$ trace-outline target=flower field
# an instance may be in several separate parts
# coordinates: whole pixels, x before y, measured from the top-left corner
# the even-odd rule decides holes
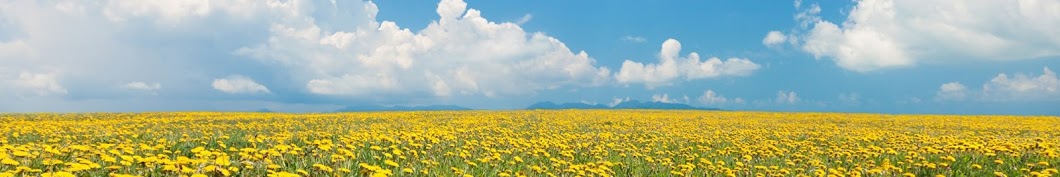
[[[9,176],[1056,176],[1060,157],[1060,118],[1045,116],[978,116],[696,111],[618,110],[527,110],[523,111],[446,111],[307,114],[186,112],[176,113],[5,114],[0,114],[0,129],[4,136],[0,141],[0,177]]]

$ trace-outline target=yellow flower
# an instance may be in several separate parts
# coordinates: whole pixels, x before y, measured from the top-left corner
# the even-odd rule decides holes
[[[77,176],[69,172],[65,172],[59,171],[61,172],[53,172],[43,173],[42,172],[41,177],[75,177]]]
[[[399,164],[393,161],[389,160],[385,160],[384,163],[384,164],[389,166],[398,167],[399,165]]]
[[[223,166],[227,166],[231,165],[231,162],[227,156],[218,156],[215,160],[214,162],[218,165]]]
[[[276,173],[270,174],[267,176],[272,177],[300,177],[302,176],[297,174],[285,172],[278,172]]]
[[[136,175],[122,174],[115,174],[113,173],[108,176],[113,177],[140,177]]]
[[[0,163],[13,166],[16,166],[20,165],[20,162],[17,161],[12,159],[8,159],[4,158],[6,159],[0,160]]]
[[[312,167],[314,167],[316,169],[327,172],[331,172],[335,171],[330,167],[322,164],[313,164]]]
[[[943,158],[943,159],[947,161],[952,161],[950,162],[955,161],[956,161],[956,158],[952,156],[947,156]]]

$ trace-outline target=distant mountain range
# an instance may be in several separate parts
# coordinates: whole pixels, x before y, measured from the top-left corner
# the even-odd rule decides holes
[[[403,111],[426,110],[472,110],[469,108],[452,105],[437,105],[415,106],[391,106],[369,105],[355,105],[351,106],[347,106],[334,112],[353,112],[376,111]]]
[[[635,100],[623,102],[613,106],[609,106],[600,104],[572,103],[566,103],[558,104],[551,102],[539,102],[529,106],[525,109],[673,109],[696,110],[721,110],[717,108],[708,108],[696,107],[685,104],[677,103],[653,102],[643,102]]]

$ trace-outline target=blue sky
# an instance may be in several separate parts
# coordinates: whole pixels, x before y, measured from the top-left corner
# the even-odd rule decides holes
[[[633,1],[465,1],[311,1],[289,0],[244,1],[130,1],[126,0],[84,1],[76,0],[56,1],[13,0],[0,6],[0,112],[170,111],[195,110],[246,111],[264,108],[280,111],[329,111],[349,104],[412,105],[450,104],[483,109],[517,109],[539,101],[611,104],[627,100],[660,101],[736,110],[985,114],[1060,114],[1060,83],[1052,69],[1060,68],[1060,2],[1043,0],[979,2],[892,0],[832,1],[675,1],[655,2]]]

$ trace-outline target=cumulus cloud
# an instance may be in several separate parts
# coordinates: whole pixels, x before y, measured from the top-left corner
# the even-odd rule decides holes
[[[661,102],[666,103],[675,102],[671,100],[670,99],[667,94],[661,94],[663,95],[656,94],[651,96],[653,97],[652,98],[653,102]]]
[[[666,95],[665,93],[660,95],[658,94],[653,95],[652,98],[653,102],[672,103],[687,103],[689,99],[687,96],[685,96],[681,98],[670,98],[667,93]]]
[[[436,11],[441,18],[420,31],[413,32],[390,21],[375,22],[375,5],[366,1],[364,6],[368,19],[350,28],[327,29],[313,23],[273,24],[270,28],[270,40],[264,43],[238,49],[235,53],[271,62],[277,62],[301,71],[293,74],[306,79],[305,87],[311,93],[326,95],[355,96],[429,94],[441,97],[457,95],[475,95],[486,96],[527,94],[535,91],[565,87],[596,86],[609,82],[610,71],[604,67],[596,67],[594,59],[584,52],[573,52],[559,40],[539,32],[526,32],[516,23],[507,22],[501,23],[491,21],[481,16],[481,11],[467,8],[467,4],[458,0],[443,0]]]
[[[216,90],[231,94],[251,94],[270,93],[271,91],[266,87],[247,77],[240,75],[233,75],[225,78],[221,78],[213,80],[212,87]]]
[[[147,91],[153,90],[157,90],[161,88],[161,84],[159,83],[155,83],[149,84],[145,82],[142,82],[138,81],[136,82],[130,82],[122,85],[123,88],[131,89],[136,90],[149,90]]]
[[[684,57],[680,57],[681,46],[680,42],[674,39],[668,39],[663,44],[658,57],[660,63],[648,64],[628,60],[624,61],[619,72],[615,74],[615,80],[621,83],[643,83],[649,88],[665,85],[669,85],[676,79],[693,80],[726,76],[746,76],[761,67],[748,59],[738,58],[731,58],[724,61],[715,57],[705,60],[701,60],[698,54],[693,52]]]
[[[999,74],[983,86],[984,96],[1000,101],[1039,99],[1057,99],[1060,94],[1060,80],[1057,79],[1056,73],[1046,67],[1043,70],[1043,74],[1036,77],[1029,76],[1022,74],[1016,74],[1013,76],[1009,76],[1003,73]]]
[[[1005,73],[1001,73],[982,85],[981,89],[977,90],[972,90],[959,83],[955,82],[947,83],[942,85],[936,96],[940,100],[954,100],[958,101],[968,99],[977,101],[996,102],[1025,101],[1051,101],[1060,100],[1060,81],[1054,72],[1045,66],[1041,75],[1035,76],[1030,76],[1020,73],[1015,74],[1011,76]]]
[[[897,0],[861,0],[849,11],[846,20],[839,24],[819,18],[820,7],[814,4],[794,16],[800,25],[791,36],[802,38],[797,47],[819,59],[831,59],[839,66],[845,69],[862,72],[891,68],[914,66],[919,63],[959,63],[963,60],[990,60],[1001,61],[1030,59],[1060,56],[1060,34],[1054,31],[1060,27],[1060,1],[1045,0],[993,1]],[[770,32],[762,42],[768,46],[780,40],[779,34]]]
[[[458,17],[463,14],[467,7],[467,3],[462,0],[441,0],[436,11],[443,21],[445,21],[448,19],[453,19]]]
[[[124,87],[128,81],[152,79],[160,82],[175,83],[177,89],[188,88],[181,86],[208,83],[213,72],[245,69],[256,64],[246,63],[233,64],[231,50],[255,37],[253,28],[261,26],[268,10],[265,1],[224,2],[214,1],[127,1],[117,0],[95,1],[49,1],[11,0],[0,5],[0,62],[4,63],[0,68],[0,74],[25,72],[31,78],[62,78],[60,82],[45,82],[42,87],[50,94],[72,94],[71,98],[99,98],[104,99],[116,91],[122,91],[134,88],[152,88],[154,84],[143,83],[148,87]],[[250,10],[263,16],[232,17],[234,11]],[[179,92],[185,94],[200,93],[209,89],[200,87]]]
[[[613,97],[612,102],[608,103],[609,108],[610,107],[613,107],[621,103],[625,102],[630,101],[630,98],[628,97],[623,98]]]
[[[718,105],[731,104],[729,103],[736,104],[744,104],[744,100],[741,98],[736,98],[730,99],[723,96],[717,93],[712,90],[708,89],[707,91],[704,91],[703,95],[701,95],[698,99],[699,102],[705,105]]]
[[[18,72],[47,73],[48,78],[62,78],[65,82],[42,86],[50,95],[65,94],[67,89],[89,97],[96,93],[104,95],[115,89],[153,89],[154,83],[113,86],[113,83],[147,80],[167,84],[167,90],[186,95],[200,95],[212,88],[195,86],[207,84],[227,93],[240,92],[299,94],[312,94],[342,99],[372,97],[391,98],[405,96],[427,101],[457,96],[472,97],[488,97],[531,94],[543,90],[599,86],[613,82],[609,68],[599,66],[585,51],[573,51],[558,39],[540,32],[528,32],[518,25],[533,18],[530,14],[516,22],[499,22],[490,20],[461,0],[442,0],[435,11],[440,17],[418,32],[399,26],[397,22],[377,20],[378,7],[372,1],[180,1],[170,0],[148,1],[118,0],[90,1],[54,1],[12,0],[0,6],[0,74],[6,74],[5,86],[18,80]],[[230,78],[213,78],[230,73],[241,73],[271,83],[239,82]],[[277,88],[272,91],[263,85]]]
[[[784,43],[788,41],[788,37],[780,31],[775,31],[775,30],[767,33],[767,34],[763,40],[762,43],[767,46],[771,47],[775,47]]]
[[[149,83],[138,81],[134,82],[131,82],[121,85],[121,87],[127,89],[131,90],[144,91],[153,92],[160,89],[162,87],[160,83]]]
[[[936,100],[964,100],[968,95],[968,91],[967,87],[962,84],[958,82],[952,82],[948,83],[942,84],[936,94]]]
[[[544,90],[573,89],[619,83],[643,83],[650,86],[667,84],[680,79],[691,80],[729,76],[745,76],[760,68],[757,64],[742,58],[700,60],[697,53],[680,56],[680,44],[674,39],[665,41],[657,63],[625,62],[621,74],[599,65],[587,52],[571,50],[565,43],[542,32],[528,32],[519,25],[533,18],[529,14],[519,21],[500,22],[483,17],[483,13],[460,0],[442,0],[435,11],[439,17],[421,30],[413,31],[396,22],[378,20],[376,16],[380,10],[372,1],[292,1],[274,0],[252,1],[105,0],[97,1],[71,0],[61,1],[10,0],[0,4],[0,86],[2,91],[17,90],[34,95],[67,95],[71,98],[98,98],[132,90],[157,92],[165,82],[165,92],[159,92],[158,100],[210,97],[214,92],[308,96],[318,96],[338,100],[371,100],[376,97],[391,100],[414,97],[417,101],[428,102],[455,97],[490,97],[533,94]],[[219,78],[232,73],[240,73],[246,76]],[[280,100],[291,97],[275,96]]]
[[[68,90],[61,84],[54,73],[38,73],[22,72],[17,75],[17,78],[4,79],[7,83],[0,83],[0,85],[6,85],[11,88],[7,90],[12,92],[18,96],[59,96],[68,94]]]
[[[800,101],[800,99],[794,91],[787,92],[785,91],[778,91],[777,96],[774,102],[781,104],[794,104]]]
[[[26,42],[19,40],[14,41],[10,41],[8,42],[0,41],[0,61],[3,61],[9,59],[28,57],[32,55],[32,49]]]

